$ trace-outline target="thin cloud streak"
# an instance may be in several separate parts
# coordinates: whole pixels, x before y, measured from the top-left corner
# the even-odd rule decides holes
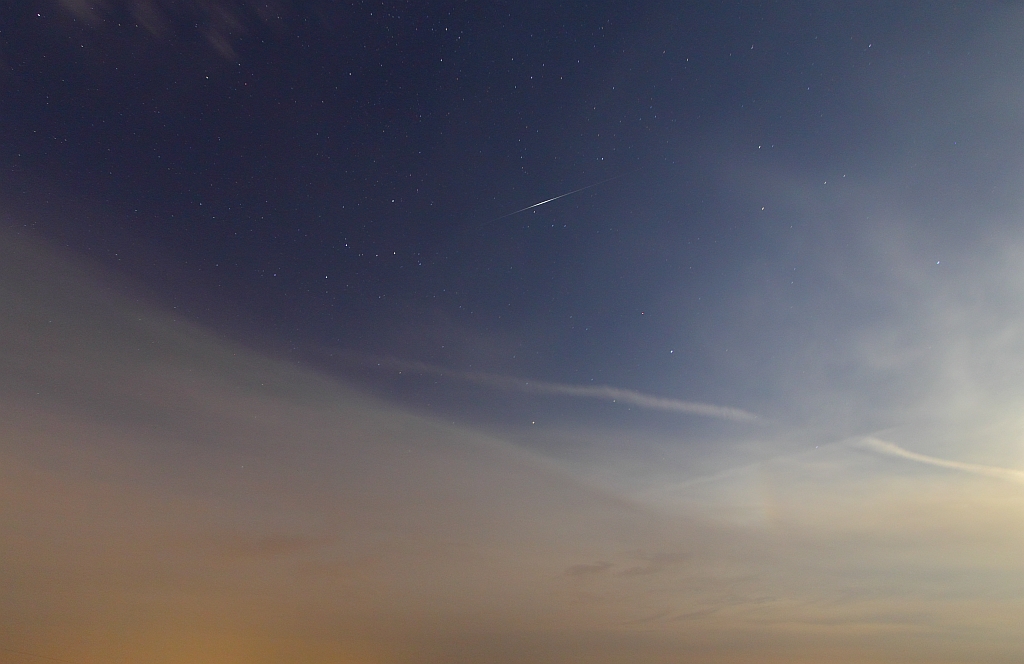
[[[513,377],[477,372],[466,372],[449,370],[422,362],[401,360],[391,358],[376,360],[380,364],[404,370],[417,371],[434,375],[447,377],[496,388],[534,394],[541,394],[598,399],[631,405],[647,409],[688,414],[737,421],[753,421],[759,419],[757,415],[738,408],[660,397],[629,390],[602,385],[588,386],[526,380]]]
[[[998,467],[967,463],[943,459],[913,452],[900,447],[892,443],[868,436],[861,441],[862,446],[877,452],[939,467],[957,470],[977,475],[1001,479],[1017,483],[1024,484],[1024,471]]]

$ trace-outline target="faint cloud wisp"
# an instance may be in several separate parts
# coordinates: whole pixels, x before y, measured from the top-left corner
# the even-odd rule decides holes
[[[868,436],[861,441],[862,446],[873,451],[939,467],[946,468],[983,476],[1024,484],[1024,471],[998,467],[967,463],[948,460],[912,452],[892,443]]]
[[[374,360],[378,364],[405,370],[446,377],[495,388],[533,394],[543,394],[597,399],[636,406],[640,408],[703,416],[735,421],[753,421],[759,419],[757,415],[738,408],[655,396],[630,390],[601,385],[590,386],[528,380],[507,376],[478,372],[468,372],[451,370],[417,361],[408,361],[391,358],[383,358]]]

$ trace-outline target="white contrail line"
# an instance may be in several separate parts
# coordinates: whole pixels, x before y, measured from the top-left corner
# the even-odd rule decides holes
[[[491,223],[520,213],[580,192],[600,185],[622,177],[622,175],[618,175],[607,179],[554,197],[534,204],[504,215],[492,219],[484,223]]]
[[[680,400],[644,394],[635,391],[607,386],[586,386],[541,382],[534,382],[523,383],[519,388],[525,391],[572,396],[595,398],[630,404],[643,408],[700,415],[740,421],[756,420],[756,415],[736,408]]]
[[[862,445],[877,452],[939,467],[946,468],[983,476],[1001,479],[1017,483],[1024,484],[1024,471],[1005,468],[953,461],[912,452],[889,442],[872,437],[867,437],[862,440]]]
[[[379,363],[397,368],[453,378],[497,388],[536,394],[546,394],[599,399],[632,405],[647,409],[690,414],[736,421],[753,421],[758,419],[758,415],[736,408],[674,399],[649,395],[634,391],[608,386],[588,386],[525,380],[520,378],[476,372],[455,371],[420,362],[412,362],[393,359],[380,359]]]

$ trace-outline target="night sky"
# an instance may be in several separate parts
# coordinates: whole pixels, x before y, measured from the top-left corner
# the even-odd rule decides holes
[[[1024,124],[1024,5],[1018,2],[272,2],[249,0],[0,0],[0,662],[356,664],[642,662],[1010,663],[1024,647]]]

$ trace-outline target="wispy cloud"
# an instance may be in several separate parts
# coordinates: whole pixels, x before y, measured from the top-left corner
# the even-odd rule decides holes
[[[1001,479],[1024,484],[1024,471],[1005,468],[953,461],[921,454],[907,450],[892,443],[868,436],[861,441],[862,446],[877,452],[939,467],[962,471],[973,474]]]
[[[636,406],[641,408],[703,416],[736,421],[753,421],[758,419],[757,415],[738,408],[687,401],[645,394],[636,391],[601,385],[577,385],[530,380],[494,374],[451,370],[421,362],[400,360],[392,358],[375,359],[378,364],[404,370],[446,377],[496,388],[534,394],[544,394],[597,399]]]
[[[130,14],[137,24],[157,39],[174,38],[177,26],[193,26],[220,55],[229,60],[237,60],[236,45],[261,25],[270,25],[280,20],[280,10],[276,3],[244,0],[60,0],[60,5],[75,17],[90,26],[98,28],[120,22],[122,15]]]

